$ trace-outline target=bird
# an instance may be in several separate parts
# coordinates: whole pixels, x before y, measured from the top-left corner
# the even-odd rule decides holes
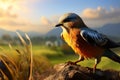
[[[115,42],[110,39],[105,35],[93,29],[92,29],[85,24],[80,16],[75,13],[66,13],[62,15],[59,19],[58,24],[55,25],[55,27],[61,27],[62,29],[61,38],[73,49],[75,53],[79,55],[79,59],[77,61],[73,62],[70,63],[76,64],[81,61],[86,60],[84,59],[89,59],[94,58],[95,60],[95,62],[93,68],[93,72],[97,71],[96,70],[97,65],[100,63],[102,57],[107,57],[112,60],[116,62],[120,63],[120,56],[119,56],[116,54],[111,50],[109,49],[120,47],[120,43]]]

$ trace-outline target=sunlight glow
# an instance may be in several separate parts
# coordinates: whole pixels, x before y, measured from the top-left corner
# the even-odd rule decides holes
[[[16,12],[17,9],[19,9],[19,7],[15,1],[16,0],[0,0],[0,9],[2,9],[4,11],[10,11],[12,13]]]

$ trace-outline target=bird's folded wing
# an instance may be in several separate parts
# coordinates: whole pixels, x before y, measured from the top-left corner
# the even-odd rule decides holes
[[[104,35],[101,34],[94,30],[89,29],[85,30],[87,29],[82,29],[84,30],[81,30],[80,34],[85,41],[93,45],[99,46],[103,47],[101,46],[105,46],[108,40],[108,38]]]

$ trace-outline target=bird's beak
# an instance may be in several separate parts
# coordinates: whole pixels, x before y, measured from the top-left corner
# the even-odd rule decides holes
[[[63,25],[62,24],[59,24],[55,25],[55,27],[59,27]]]

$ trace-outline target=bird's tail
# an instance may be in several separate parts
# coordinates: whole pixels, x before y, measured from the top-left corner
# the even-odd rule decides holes
[[[104,56],[109,58],[116,62],[120,63],[120,56],[119,56],[112,51],[108,49],[108,51],[107,49],[103,55]]]

